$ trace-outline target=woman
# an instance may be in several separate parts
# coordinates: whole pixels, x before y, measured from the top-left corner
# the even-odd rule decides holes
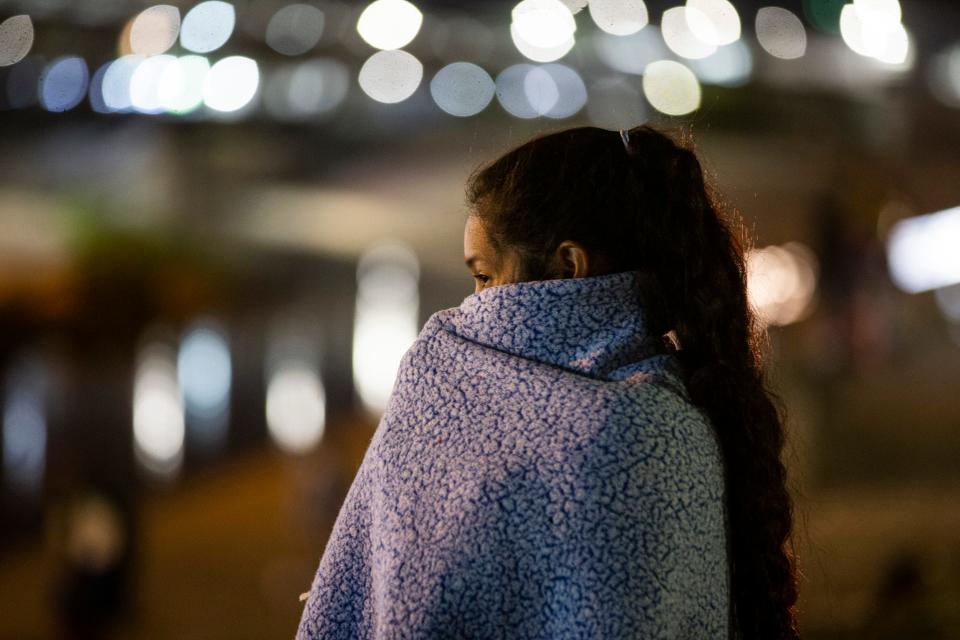
[[[759,332],[747,303],[743,246],[711,201],[696,156],[645,125],[619,133],[583,126],[529,141],[476,172],[469,182],[464,256],[477,288],[460,306],[433,314],[402,362],[388,407],[337,519],[306,602],[298,633],[300,638],[797,638],[795,567],[788,549],[792,507],[780,457],[783,441],[782,421],[763,384]]]

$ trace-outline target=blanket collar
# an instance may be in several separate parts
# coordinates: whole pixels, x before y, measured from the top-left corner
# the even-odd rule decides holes
[[[677,379],[678,363],[673,355],[669,354],[660,337],[651,335],[646,328],[638,294],[639,271],[626,271],[598,276],[514,283],[492,287],[466,297],[456,311],[448,316],[447,329],[464,338],[504,352],[605,380],[623,380],[648,377],[658,374]]]

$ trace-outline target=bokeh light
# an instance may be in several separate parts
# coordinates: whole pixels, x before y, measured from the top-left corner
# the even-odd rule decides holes
[[[177,58],[174,64],[167,66],[160,78],[159,89],[160,106],[169,113],[180,115],[191,113],[203,104],[204,88],[210,65],[206,58],[196,55],[188,55]]]
[[[102,575],[116,568],[128,543],[128,531],[115,503],[96,493],[89,493],[73,502],[67,516],[65,550],[73,569]]]
[[[358,81],[361,88],[370,98],[383,103],[398,103],[410,97],[420,85],[423,75],[423,66],[415,56],[403,50],[377,51],[365,61],[359,73]]]
[[[642,84],[645,97],[656,110],[668,115],[678,116],[687,114],[699,108],[701,99],[701,90],[699,82],[691,69],[678,62],[670,60],[660,60],[649,64],[644,72]]]
[[[358,289],[357,293],[352,358],[355,387],[364,406],[375,414],[383,411],[393,387],[401,360],[417,336],[419,303],[419,262],[414,252],[403,243],[389,242],[370,247],[360,258],[357,270]]]
[[[158,114],[164,112],[164,104],[161,98],[161,81],[169,71],[177,66],[177,58],[171,55],[164,54],[149,57],[140,62],[131,76],[129,89],[131,106],[137,111],[144,114]]]
[[[131,54],[117,59],[108,67],[104,75],[101,88],[103,103],[110,111],[124,111],[132,109],[131,82],[134,74],[141,63],[146,59],[142,56]]]
[[[232,361],[226,336],[222,329],[208,321],[202,321],[190,328],[181,341],[177,358],[178,381],[183,395],[187,421],[187,430],[191,440],[207,448],[220,448],[225,438],[228,424],[232,378]]]
[[[266,400],[266,415],[269,434],[278,447],[289,453],[303,453],[315,447],[321,441],[325,427],[325,395],[322,383],[316,368],[293,359],[279,364],[269,377]]]
[[[527,119],[543,116],[556,119],[571,117],[580,111],[587,102],[587,92],[584,82],[578,73],[570,67],[556,63],[541,65],[520,64],[509,67],[499,74],[496,81],[496,94],[501,105],[507,112],[516,117]]]
[[[239,111],[249,104],[256,95],[259,84],[259,69],[256,62],[250,58],[242,56],[230,56],[219,61],[210,68],[205,81],[203,94],[205,106],[215,111],[227,113]]]
[[[557,63],[551,63],[539,67],[540,70],[548,75],[556,92],[556,99],[551,107],[543,111],[543,115],[550,118],[559,119],[571,117],[579,112],[587,102],[588,97],[586,87],[581,77],[573,68]],[[525,89],[531,98],[531,88],[526,84],[533,75],[532,71],[525,82]],[[548,87],[547,91],[552,91]]]
[[[576,22],[569,8],[558,0],[524,0],[515,6],[511,13],[512,21],[510,27],[511,38],[518,51],[527,58],[537,62],[549,62],[557,60],[564,56],[573,48],[575,41]]]
[[[383,50],[399,49],[410,43],[417,36],[423,21],[423,15],[416,6],[406,0],[376,0],[364,9],[359,18],[356,27],[359,34],[365,42],[376,48]]]
[[[592,0],[589,4],[589,12],[595,24],[605,32],[617,36],[624,36],[633,34],[644,28],[649,23],[649,15],[646,5],[643,0]]]
[[[816,292],[819,267],[812,251],[802,243],[790,242],[780,246],[773,245],[752,250],[747,255],[747,272],[748,298],[760,321],[768,325],[782,326],[794,323],[806,317],[812,310]]]
[[[525,57],[536,62],[549,62],[558,60],[571,51],[575,44],[575,40],[572,35],[566,40],[557,45],[550,47],[541,47],[535,46],[522,39],[515,26],[512,25],[510,29],[511,38],[518,51]]]
[[[568,41],[574,34],[576,30],[576,22],[568,7],[558,0],[523,0],[514,7],[511,14],[513,28],[520,39],[534,47],[547,49],[558,46]]]
[[[901,23],[901,9],[898,0],[858,0],[853,3],[845,5],[841,10],[839,23],[841,36],[851,50],[861,55],[873,58],[891,65],[900,65],[907,62],[911,51],[909,34]]]
[[[663,40],[670,49],[679,56],[689,59],[703,58],[710,55],[716,51],[716,44],[700,39],[690,27],[690,22],[698,19],[702,22],[707,22],[706,17],[696,9],[684,7],[673,7],[664,12],[661,21],[661,29]]]
[[[46,382],[42,367],[38,361],[25,360],[15,364],[7,374],[3,400],[2,431],[3,475],[7,484],[25,494],[38,494],[43,486],[46,461],[48,430],[46,404]]]
[[[523,81],[523,89],[528,103],[537,115],[545,115],[557,106],[560,95],[559,88],[553,76],[541,66],[533,66],[525,75]]]
[[[526,78],[537,66],[526,63],[521,63],[505,68],[496,78],[495,86],[497,99],[505,111],[516,117],[526,119],[530,119],[543,115],[533,105],[528,97]],[[541,75],[541,80],[553,82],[548,73],[544,79]]]
[[[236,13],[234,7],[231,3],[218,0],[208,0],[198,4],[189,11],[183,19],[180,31],[180,42],[184,49],[197,53],[209,53],[223,46],[229,39],[234,31],[236,20]]]
[[[686,0],[686,15],[689,28],[697,38],[704,42],[718,46],[728,45],[738,40],[741,34],[741,22],[735,6],[726,0]]]
[[[169,479],[176,475],[182,463],[185,437],[185,425],[183,400],[177,377],[175,358],[173,350],[165,344],[159,342],[146,345],[139,355],[134,382],[133,413],[134,448],[137,461],[151,474],[164,479]]]
[[[82,101],[86,94],[89,80],[89,72],[86,62],[81,58],[74,56],[65,56],[52,61],[43,72],[40,79],[40,102],[45,110],[55,112],[63,112],[74,108]]]
[[[180,10],[171,5],[155,5],[144,10],[135,17],[130,28],[129,39],[130,48],[132,53],[145,56],[151,56],[161,54],[170,49],[177,41],[180,29]]]
[[[454,62],[437,71],[430,84],[431,95],[438,107],[448,114],[460,117],[466,117],[475,115],[487,107],[495,95],[495,85],[489,74],[479,66],[468,62]]]
[[[802,57],[805,53],[807,44],[806,32],[802,22],[795,14],[788,10],[780,7],[763,7],[757,13],[755,23],[755,30],[757,39],[761,47],[771,55],[781,59],[794,59]]]
[[[940,288],[960,283],[960,206],[944,211],[902,219],[893,225],[887,239],[887,260],[891,276],[895,284],[903,291],[914,293]]]
[[[324,13],[315,6],[301,3],[289,5],[282,8],[273,15],[268,23],[265,36],[267,44],[273,49],[279,53],[290,56],[300,55],[307,52],[317,45],[322,35],[325,24]]]
[[[0,67],[12,65],[25,58],[31,49],[34,41],[34,29],[32,21],[28,15],[15,15],[0,23]]]

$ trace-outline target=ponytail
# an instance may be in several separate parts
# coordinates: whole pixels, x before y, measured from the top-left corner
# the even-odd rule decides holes
[[[591,127],[574,128],[537,138],[511,151],[473,175],[468,183],[468,200],[495,242],[518,249],[523,256],[546,256],[564,239],[576,240],[614,266],[613,271],[642,270],[645,275],[640,293],[650,329],[660,336],[672,331],[681,349],[677,353],[691,400],[709,419],[720,443],[726,482],[732,637],[747,639],[798,639],[795,607],[797,596],[795,560],[788,550],[792,528],[792,506],[781,456],[785,440],[781,413],[763,378],[764,333],[748,304],[744,247],[739,228],[719,213],[709,192],[696,154],[649,126],[640,126],[621,134]]]
[[[701,166],[694,153],[647,126],[630,131],[630,141],[640,146],[628,159],[635,166],[642,157],[641,168],[653,180],[659,165],[662,198],[659,217],[648,209],[640,212],[641,217],[659,219],[650,230],[641,225],[641,233],[670,239],[680,250],[665,251],[646,264],[653,271],[651,295],[668,311],[661,330],[673,328],[683,349],[677,353],[691,400],[709,417],[721,446],[726,479],[732,595],[731,602],[734,636],[745,638],[798,638],[795,607],[797,596],[795,561],[787,549],[792,528],[792,503],[786,487],[786,473],[781,457],[784,444],[783,421],[772,394],[766,389],[763,371],[764,332],[748,304],[745,257],[745,248],[729,222],[719,214],[704,182]]]

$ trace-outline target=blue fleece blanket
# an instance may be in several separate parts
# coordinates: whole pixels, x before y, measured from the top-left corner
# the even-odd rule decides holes
[[[339,513],[312,584],[299,625],[297,638],[726,638],[728,595],[723,479],[719,448],[708,421],[686,396],[675,356],[665,352],[660,339],[646,333],[636,291],[638,272],[623,272],[594,277],[517,283],[490,288],[466,297],[460,306],[433,313],[403,359],[389,403]]]

